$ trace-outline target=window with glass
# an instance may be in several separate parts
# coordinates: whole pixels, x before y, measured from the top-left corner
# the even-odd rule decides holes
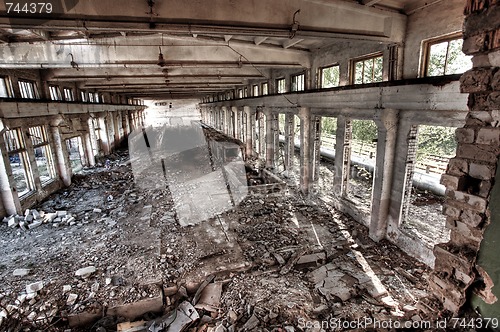
[[[455,38],[434,40],[426,44],[425,67],[424,76],[437,76],[457,74],[463,73],[471,68],[472,68],[472,57],[465,55],[462,51],[463,40],[455,35]]]
[[[0,77],[0,98],[9,98],[13,96],[12,94],[12,90],[10,80],[7,78],[9,77]]]
[[[69,88],[63,88],[64,97],[65,101],[74,101],[74,99],[73,90]]]
[[[4,138],[11,168],[14,185],[20,197],[27,195],[35,189],[33,178],[23,137],[21,128],[14,129],[8,130],[4,133]]]
[[[281,78],[276,80],[277,92],[278,94],[285,93],[286,91],[286,85],[285,78]]]
[[[340,74],[339,65],[333,65],[326,67],[320,68],[319,73],[319,88],[325,88],[338,87],[340,84]]]
[[[55,165],[50,146],[46,128],[45,126],[37,126],[35,127],[30,127],[28,131],[33,146],[37,168],[40,176],[40,180],[43,186],[53,180],[56,176]]]
[[[264,83],[262,83],[261,87],[262,95],[268,95],[269,91],[268,90],[268,83],[266,82]]]
[[[354,61],[353,65],[354,69],[354,84],[365,84],[370,83],[381,82],[383,78],[383,57],[381,54]]]
[[[242,89],[238,89],[238,98],[241,98],[239,99],[243,98],[243,90]]]
[[[58,101],[62,100],[62,96],[60,90],[58,86],[49,86],[49,89],[51,100]]]
[[[259,86],[257,85],[253,85],[253,96],[259,96]]]
[[[38,98],[38,94],[35,83],[31,81],[19,80],[18,83],[20,91],[21,97],[21,98],[28,99],[36,99]]]
[[[246,99],[248,96],[248,88],[246,87],[245,86],[243,94]]]
[[[291,78],[291,91],[304,91],[305,89],[305,74],[301,73],[303,74],[293,75]]]

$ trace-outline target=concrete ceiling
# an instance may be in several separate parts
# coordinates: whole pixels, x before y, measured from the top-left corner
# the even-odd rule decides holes
[[[436,1],[409,0],[276,0],[269,1],[241,0],[184,1],[180,0],[131,0],[122,2],[95,0],[58,0],[53,4],[52,13],[17,13],[13,7],[7,15],[6,1],[0,4],[0,67],[41,69],[45,80],[56,82],[77,82],[81,88],[94,89],[145,98],[154,97],[188,97],[223,91],[245,84],[250,80],[269,77],[271,68],[310,68],[312,51],[346,39],[359,42],[402,43],[405,31],[407,14]],[[162,66],[158,65],[160,48],[164,58]]]

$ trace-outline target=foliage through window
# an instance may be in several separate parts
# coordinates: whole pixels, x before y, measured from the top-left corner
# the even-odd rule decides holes
[[[285,79],[286,78],[276,79],[277,91],[278,94],[285,93],[286,91],[286,84]]]
[[[295,75],[294,74],[291,78],[291,91],[304,91],[305,89],[305,74],[301,73],[303,74]]]
[[[327,88],[336,87],[340,85],[340,72],[339,67],[338,65],[335,65],[326,67],[320,69],[320,88]]]
[[[17,192],[20,197],[29,193],[35,189],[30,166],[26,150],[21,128],[18,128],[9,130],[4,133],[4,138],[8,155],[15,187]]]
[[[452,39],[438,42],[428,43],[426,63],[427,65],[425,75],[428,76],[438,76],[462,73],[473,67],[472,66],[471,56],[465,55],[462,51],[463,39]]]
[[[370,83],[381,82],[383,77],[382,75],[383,65],[383,56],[375,56],[356,61],[354,63],[354,84],[365,84]]]
[[[37,94],[35,83],[30,81],[19,80],[18,82],[21,95],[21,98],[28,99],[37,99],[38,97],[38,92]]]
[[[34,150],[35,158],[37,167],[39,172],[40,178],[42,185],[49,183],[56,175],[54,162],[48,138],[47,131],[45,126],[37,126],[35,127],[30,127],[28,131]]]

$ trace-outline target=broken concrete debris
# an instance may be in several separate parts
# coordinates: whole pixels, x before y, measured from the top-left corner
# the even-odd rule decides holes
[[[5,231],[0,234],[0,244],[5,250],[0,259],[0,272],[4,281],[0,304],[11,311],[0,311],[0,326],[29,327],[40,318],[52,327],[55,322],[72,331],[84,331],[93,326],[102,330],[167,331],[222,331],[263,330],[300,331],[298,320],[319,321],[335,318],[352,319],[361,316],[403,320],[418,316],[423,320],[432,318],[437,304],[425,291],[426,268],[401,253],[397,256],[392,253],[398,249],[386,242],[374,247],[363,227],[344,215],[317,204],[306,203],[296,195],[260,195],[247,197],[233,210],[194,226],[181,227],[177,220],[173,200],[164,185],[160,185],[156,175],[150,176],[150,189],[136,189],[125,155],[117,155],[117,160],[123,160],[106,170],[95,170],[86,175],[74,176],[72,188],[63,190],[21,216],[5,217]],[[43,222],[35,231],[20,231],[19,221],[24,221],[26,228],[37,220]],[[345,237],[344,232],[357,232],[357,240],[368,245],[355,247],[356,243]],[[70,225],[69,218],[86,227],[44,227],[51,224]],[[411,275],[413,280],[408,280],[403,271]],[[397,257],[389,261],[379,257]]]
[[[3,219],[3,222],[7,223],[8,227],[13,228],[18,227],[24,230],[30,230],[38,227],[44,224],[48,223],[52,223],[53,226],[58,227],[64,225],[74,225],[76,220],[73,216],[66,211],[56,211],[52,213],[47,213],[33,209],[27,209],[23,215],[12,215]]]

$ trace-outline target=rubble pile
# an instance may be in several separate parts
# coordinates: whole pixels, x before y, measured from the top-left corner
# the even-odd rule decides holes
[[[23,230],[29,230],[38,227],[43,224],[51,223],[53,227],[65,226],[69,225],[70,226],[77,224],[77,222],[74,216],[66,211],[62,210],[57,211],[49,213],[45,213],[44,211],[39,211],[35,209],[26,209],[25,214],[23,215],[12,215],[3,219],[3,223],[7,223],[8,227],[14,228],[18,227]]]
[[[376,245],[369,239],[366,229],[346,216],[314,202],[306,202],[298,195],[249,195],[236,208],[213,217],[195,226],[182,227],[179,223],[171,194],[157,174],[146,174],[143,180],[152,187],[137,187],[125,152],[109,162],[74,177],[72,186],[53,195],[25,215],[41,221],[41,225],[28,231],[8,227],[8,222],[2,224],[0,238],[3,254],[0,258],[0,276],[4,282],[0,289],[0,317],[2,329],[23,330],[99,331],[110,330],[179,331],[183,328],[192,331],[304,331],[299,321],[322,321],[334,318],[376,317],[380,319],[418,320],[437,316],[439,312],[434,300],[426,293],[428,269],[407,256],[391,244],[383,242]],[[49,221],[53,216],[66,220],[68,227],[53,227],[53,220]]]

